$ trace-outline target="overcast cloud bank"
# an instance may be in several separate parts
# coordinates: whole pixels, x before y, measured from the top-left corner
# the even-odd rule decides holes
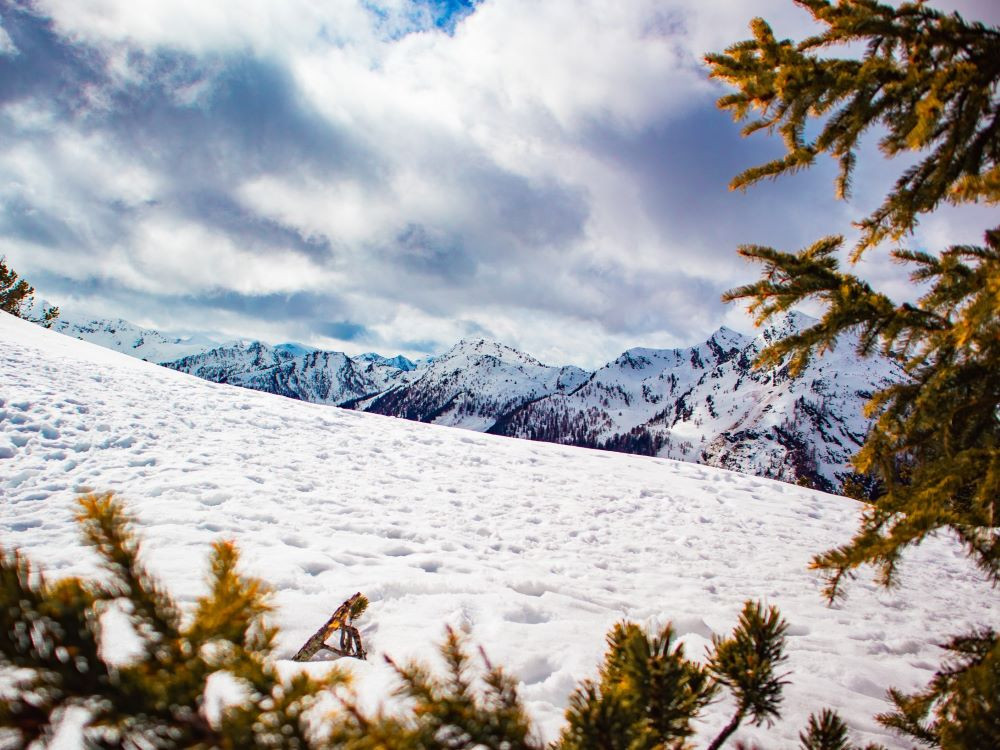
[[[725,191],[733,174],[776,153],[774,142],[738,139],[737,127],[713,107],[720,90],[707,80],[700,55],[744,37],[753,14],[771,19],[782,36],[808,33],[809,19],[785,0],[764,0],[738,8],[723,0],[636,0],[622,4],[595,0],[367,1],[250,0],[215,2],[136,0],[0,2],[0,252],[47,297],[66,306],[166,329],[198,329],[268,340],[293,340],[355,352],[374,349],[420,356],[475,334],[498,339],[552,361],[593,365],[632,345],[671,346],[693,343],[723,323],[746,329],[741,311],[720,304],[719,293],[755,274],[734,256],[740,241],[795,247],[845,228],[873,205],[893,171],[878,163],[859,175],[856,203],[835,203],[827,167],[740,195]],[[927,223],[927,241],[976,241],[985,223],[946,216]],[[957,4],[970,17],[998,16],[986,2]]]

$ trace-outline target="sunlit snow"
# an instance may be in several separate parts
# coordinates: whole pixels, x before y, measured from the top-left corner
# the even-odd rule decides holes
[[[72,520],[75,495],[89,490],[118,492],[142,521],[149,564],[186,603],[199,594],[209,542],[220,537],[234,538],[243,550],[246,569],[274,585],[283,656],[288,657],[348,595],[361,590],[372,600],[361,631],[371,650],[370,661],[348,663],[367,702],[387,699],[391,677],[380,656],[432,658],[446,623],[459,628],[522,679],[522,694],[548,739],[557,732],[567,697],[577,679],[594,674],[609,625],[625,617],[655,626],[672,619],[692,654],[701,656],[713,633],[729,633],[745,598],[758,598],[779,606],[791,625],[784,719],[773,729],[743,729],[737,737],[769,747],[794,745],[809,713],[831,705],[847,719],[857,739],[904,747],[870,718],[887,707],[881,696],[891,684],[907,690],[927,682],[943,655],[935,644],[973,624],[996,621],[1000,608],[951,539],[935,539],[907,557],[900,588],[881,591],[866,576],[850,586],[847,602],[828,608],[821,599],[819,578],[806,569],[811,555],[849,538],[861,506],[844,498],[698,465],[489,436],[297,401],[207,382],[0,315],[0,542],[23,549],[53,574],[93,572],[93,555],[80,547]],[[702,744],[728,719],[731,706],[721,701],[708,709]]]

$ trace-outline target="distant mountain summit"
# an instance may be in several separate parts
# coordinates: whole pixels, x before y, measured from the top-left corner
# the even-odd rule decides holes
[[[550,367],[525,354],[505,345],[483,339],[469,340],[461,341],[451,349],[384,393],[352,405],[365,411],[481,431],[489,431],[500,418],[530,402],[552,394],[571,390],[584,381],[590,373],[576,367]]]
[[[642,433],[641,427],[666,416],[665,412],[688,393],[706,374],[740,353],[751,339],[723,327],[704,344],[684,349],[633,348],[597,370],[582,384],[569,392],[533,402],[499,420],[492,431],[499,434],[531,439],[657,455],[664,442]]]
[[[378,363],[406,371],[415,370],[418,364],[401,355],[393,357],[385,357],[379,354],[372,352],[357,355],[354,359],[359,360]]]
[[[414,362],[402,356],[386,357],[372,352],[355,356],[291,343],[273,346],[257,341],[215,342],[205,338],[170,336],[122,321],[56,322],[55,330],[210,380],[302,400],[519,438],[686,460],[792,482],[804,482],[825,490],[836,490],[852,471],[849,462],[870,428],[861,408],[872,393],[906,377],[896,361],[879,355],[861,360],[855,353],[856,340],[842,340],[835,350],[812,360],[800,377],[792,379],[785,367],[756,371],[752,363],[769,343],[815,324],[814,318],[794,312],[777,317],[754,338],[722,327],[700,345],[676,349],[632,348],[592,373],[573,366],[549,366],[509,346],[484,339],[464,339],[440,356]]]
[[[353,359],[342,352],[314,350],[297,353],[281,346],[274,347],[257,341],[220,347],[173,361],[161,362],[164,366],[209,380],[276,394],[305,401],[334,405],[340,405],[383,392],[412,371],[393,364],[394,359],[357,357]],[[413,364],[402,358],[406,365]]]
[[[758,371],[752,364],[769,343],[814,324],[815,320],[798,312],[778,318],[753,339],[722,327],[701,346],[669,350],[632,349],[594,373],[587,383],[570,393],[553,395],[533,402],[503,417],[490,431],[497,434],[693,461],[786,481],[803,481],[825,490],[836,490],[852,471],[848,463],[867,435],[869,422],[861,412],[871,394],[905,377],[898,363],[882,356],[862,360],[854,353],[855,341],[841,341],[836,350],[811,361],[799,378],[790,378],[786,367]]]

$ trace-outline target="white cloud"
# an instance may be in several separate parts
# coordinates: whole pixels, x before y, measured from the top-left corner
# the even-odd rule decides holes
[[[324,270],[297,253],[276,251],[264,255],[240,248],[227,236],[191,222],[183,222],[172,216],[154,215],[139,223],[132,236],[115,248],[113,260],[106,265],[107,271],[117,275],[132,288],[153,292],[180,295],[219,290],[226,290],[245,295],[260,295],[305,291],[324,288],[336,281],[334,274]]]
[[[784,0],[763,0],[749,10],[726,0],[485,0],[449,34],[428,27],[406,0],[381,1],[381,15],[360,0],[173,0],[37,0],[33,7],[52,17],[55,31],[88,50],[76,64],[101,61],[87,79],[4,105],[0,128],[16,136],[0,141],[0,198],[25,205],[63,234],[41,237],[28,215],[22,235],[6,238],[11,252],[33,268],[83,281],[89,273],[151,298],[134,316],[150,314],[156,295],[325,293],[336,315],[368,326],[389,349],[407,341],[448,341],[478,327],[558,362],[560,354],[591,363],[629,345],[689,344],[740,313],[725,312],[717,302],[720,291],[757,273],[734,260],[737,241],[798,244],[846,224],[855,207],[830,207],[830,187],[816,176],[726,201],[724,182],[763,152],[749,143],[745,158],[716,153],[712,133],[726,132],[710,109],[717,91],[706,78],[700,55],[745,37],[752,13],[772,19],[779,35],[800,36],[812,30],[807,15]],[[218,324],[309,339],[308,321],[280,323],[217,308]],[[720,129],[675,143],[668,133],[677,123]],[[84,92],[70,107],[61,98],[68,88]],[[704,177],[723,158],[732,172]],[[0,54],[11,39],[0,26]],[[679,150],[704,148],[696,158]]]
[[[0,57],[4,56],[11,57],[16,56],[19,52],[17,47],[4,27],[0,24]]]
[[[284,55],[290,50],[346,41],[356,42],[372,33],[370,19],[362,3],[355,0],[326,0],[320,3],[309,0],[289,0],[285,3],[266,0],[220,0],[216,3],[197,0],[94,0],[84,3],[73,0],[37,0],[38,9],[53,19],[59,31],[75,40],[93,44],[124,44],[149,50],[159,47],[167,47],[197,54],[250,49],[263,54]]]

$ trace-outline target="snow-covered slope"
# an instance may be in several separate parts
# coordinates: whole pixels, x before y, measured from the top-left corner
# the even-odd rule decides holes
[[[435,358],[410,381],[374,398],[357,404],[358,408],[381,414],[481,431],[490,429],[498,419],[525,404],[548,395],[571,390],[588,378],[588,373],[577,367],[551,367],[510,347],[494,342],[481,339],[461,341],[445,354]]]
[[[944,538],[929,541],[905,560],[901,586],[887,593],[863,578],[850,586],[848,600],[834,608],[823,606],[818,579],[806,569],[810,555],[846,540],[855,526],[860,506],[847,499],[695,464],[507,439],[310,404],[203,381],[81,342],[0,314],[0,541],[22,549],[56,575],[94,571],[93,556],[80,548],[71,520],[76,493],[112,489],[128,501],[144,526],[148,564],[189,604],[201,591],[209,541],[221,536],[238,541],[248,570],[274,584],[283,653],[290,656],[344,598],[361,589],[372,601],[362,632],[375,658],[348,664],[368,701],[387,698],[392,679],[379,654],[429,659],[446,623],[462,629],[520,678],[527,705],[552,738],[575,680],[595,673],[607,628],[622,617],[656,625],[672,618],[690,653],[701,655],[712,634],[730,632],[744,598],[759,598],[779,606],[791,625],[784,719],[772,730],[741,729],[738,737],[768,747],[793,747],[809,712],[828,705],[841,711],[862,740],[905,746],[873,722],[887,685],[910,689],[927,682],[943,654],[934,644],[977,623],[997,621],[1000,608],[954,544]],[[720,702],[709,709],[702,737],[712,736],[727,719],[732,706]],[[322,668],[282,662],[283,669]]]
[[[666,350],[632,349],[596,372],[586,384],[571,393],[558,393],[531,403],[499,420],[491,431],[499,434],[689,460],[786,481],[806,480],[823,489],[836,489],[850,470],[848,462],[867,434],[868,420],[862,416],[863,406],[872,393],[902,379],[902,370],[895,361],[879,356],[861,360],[854,352],[856,342],[846,337],[834,351],[813,360],[799,378],[789,378],[786,367],[762,372],[751,365],[767,344],[813,324],[815,320],[797,312],[778,319],[753,339],[721,327],[705,344],[687,349]]]

